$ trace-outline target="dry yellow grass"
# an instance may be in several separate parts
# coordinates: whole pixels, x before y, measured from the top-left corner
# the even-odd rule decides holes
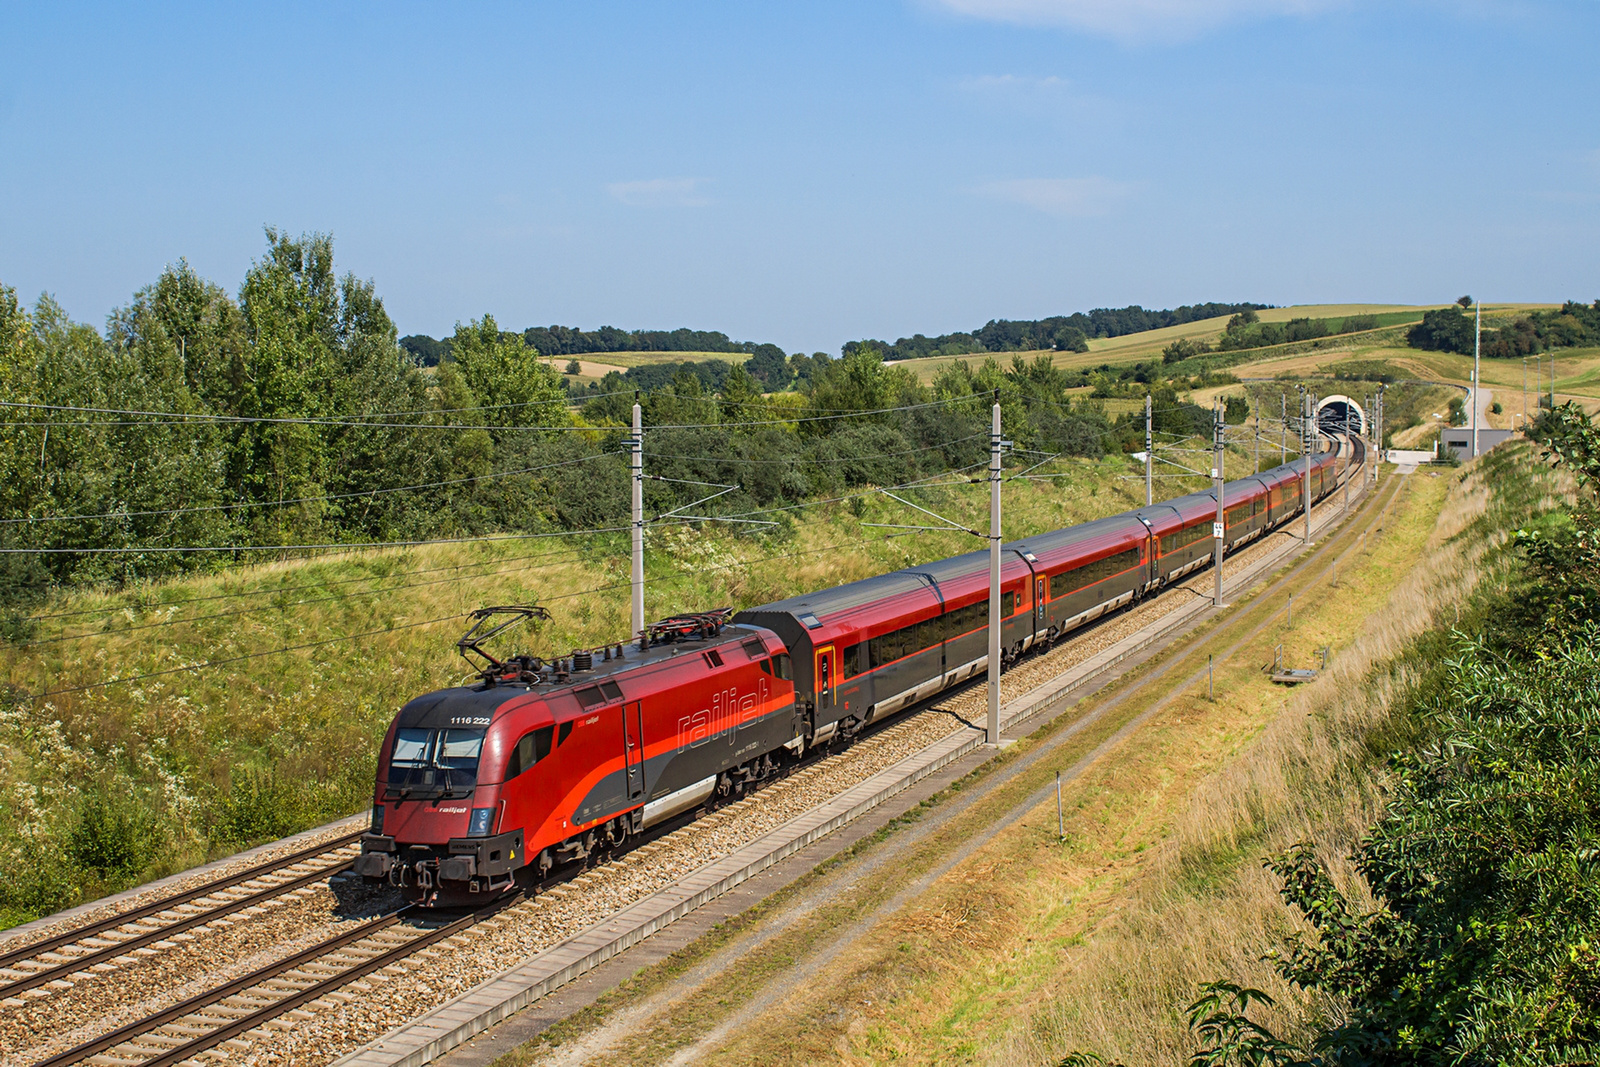
[[[903,911],[838,948],[838,955],[707,1057],[717,1063],[875,1062],[1033,1064],[1054,1062],[1071,1049],[1091,1049],[1132,1064],[1179,1063],[1191,1048],[1180,1010],[1201,981],[1229,974],[1284,996],[1272,1023],[1291,1035],[1323,1006],[1286,990],[1260,959],[1291,921],[1258,857],[1301,838],[1315,840],[1347,889],[1355,887],[1349,867],[1338,863],[1379,808],[1379,755],[1388,748],[1395,700],[1412,675],[1402,651],[1481,579],[1486,542],[1455,538],[1490,501],[1488,479],[1472,470],[1457,487],[1455,472],[1413,477],[1383,531],[1341,568],[1335,596],[1326,579],[1307,577],[1292,629],[1270,627],[1217,673],[1218,697],[1185,692],[1066,791],[1069,848],[1054,846],[1055,810],[1050,803],[976,848]],[[1041,783],[1021,780],[984,799],[889,871],[841,884],[839,907],[767,950],[784,956],[827,941],[827,923],[837,930],[949,854],[962,855],[971,835]],[[1288,694],[1269,685],[1258,669],[1279,641],[1291,663],[1307,663],[1318,644],[1336,648],[1330,675],[1310,688]],[[700,1028],[750,994],[732,974],[684,1009]],[[1059,759],[1071,763],[1117,728],[1109,721],[1064,746]]]

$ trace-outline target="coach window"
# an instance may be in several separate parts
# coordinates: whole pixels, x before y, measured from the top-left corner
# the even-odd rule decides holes
[[[843,649],[841,678],[849,678],[854,677],[862,673],[862,658],[861,654],[862,646],[858,645],[850,645]]]
[[[550,754],[554,726],[544,726],[524,735],[513,750],[508,763],[505,780],[510,781]]]

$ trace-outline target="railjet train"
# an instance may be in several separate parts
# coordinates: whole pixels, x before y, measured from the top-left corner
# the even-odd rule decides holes
[[[489,609],[460,645],[488,662],[474,683],[418,696],[398,711],[380,751],[371,826],[354,869],[371,882],[387,881],[411,900],[437,906],[472,905],[566,864],[590,861],[650,827],[696,808],[730,800],[816,747],[845,742],[866,727],[987,669],[989,552],[981,550],[749,609],[673,617],[649,627],[628,644],[574,653],[550,663],[526,655],[501,662],[476,644],[511,623],[479,631],[499,609]],[[1212,561],[1215,492],[1206,492],[1004,544],[1001,592],[1003,667],[1030,649],[1045,649],[1075,628],[1153,593]],[[1232,551],[1301,513],[1305,463],[1299,461],[1224,485],[1224,551]],[[1310,484],[1313,501],[1326,495],[1360,458],[1360,440],[1334,437],[1335,447],[1312,454]]]

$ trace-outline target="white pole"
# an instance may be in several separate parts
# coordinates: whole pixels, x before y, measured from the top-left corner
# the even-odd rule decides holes
[[[1281,432],[1280,449],[1281,453],[1280,460],[1280,465],[1287,464],[1287,426],[1286,401],[1286,393],[1280,393],[1281,421],[1282,427]]]
[[[1214,452],[1213,483],[1217,506],[1214,527],[1214,608],[1220,609],[1223,605],[1223,559],[1225,524],[1224,499],[1224,432],[1223,409],[1219,399],[1214,406]]]
[[[1348,458],[1345,463],[1343,511],[1348,511],[1350,482],[1349,473],[1353,473],[1348,468]],[[1346,408],[1345,431],[1345,442],[1344,447],[1351,448],[1351,454],[1353,458],[1353,446],[1350,441],[1350,407],[1347,403]]]
[[[1311,477],[1311,453],[1313,437],[1312,413],[1314,409],[1314,398],[1308,394],[1303,397],[1303,412],[1302,443],[1304,463],[1304,541],[1308,546],[1311,542],[1311,510],[1312,500]]]
[[[1478,409],[1481,403],[1480,359],[1481,341],[1481,300],[1476,304],[1473,385],[1473,401],[1472,424],[1473,431],[1472,446],[1472,455],[1475,459],[1479,453],[1479,426]]]
[[[1380,382],[1377,403],[1378,408],[1376,444],[1376,450],[1381,457],[1384,447],[1385,417],[1386,386]],[[1373,479],[1375,484],[1378,476],[1377,463],[1373,465]]]
[[[990,477],[991,491],[989,642],[987,667],[988,699],[987,743],[997,747],[1000,741],[1001,655],[1002,620],[1000,587],[1002,530],[1001,509],[1001,408],[997,399],[992,408]]]
[[[642,482],[642,410],[640,404],[633,405],[633,433],[630,447],[632,530],[632,549],[631,572],[632,600],[631,608],[632,626],[635,635],[642,633],[645,627],[644,606],[644,557],[643,540],[644,528]]]
[[[1145,409],[1145,454],[1146,507],[1153,505],[1153,442],[1152,419],[1152,397],[1147,393]]]

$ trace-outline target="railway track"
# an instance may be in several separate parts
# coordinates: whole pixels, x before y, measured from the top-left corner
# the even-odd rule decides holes
[[[516,903],[515,895],[452,920],[430,915],[437,922],[409,927],[406,921],[420,919],[423,909],[407,906],[214,988],[201,993],[39,1062],[34,1067],[62,1067],[100,1056],[111,1062],[156,1067],[180,1063],[333,993],[345,985],[466,930],[483,919]]]
[[[4,952],[0,957],[0,1001],[57,982],[163,940],[348,870],[363,831],[356,831],[285,856],[278,857],[132,909]],[[317,862],[331,856],[333,862]]]
[[[50,1067],[87,1061],[148,1066],[180,1063],[246,1034],[245,1040],[268,1040],[276,1019],[293,1011],[298,1023],[310,1020],[296,1009],[333,1010],[341,998],[323,999],[366,976],[401,963],[432,946],[466,932],[489,916],[516,907],[521,919],[535,919],[526,909],[543,905],[559,916],[584,884],[596,878],[632,881],[637,875],[618,864],[605,864],[586,872],[566,871],[535,888],[540,891],[557,881],[573,888],[543,896],[509,895],[482,909],[452,919],[429,913],[435,923],[421,922],[420,909],[398,909],[376,918],[43,1059],[27,1061],[35,1067]],[[348,869],[347,857],[257,889],[244,884],[335,852],[352,851],[361,834],[357,833],[258,866],[0,956],[0,967],[45,955],[84,950],[66,961],[52,961],[0,987],[0,996],[15,996],[7,990],[26,984],[30,989],[279,894]],[[668,838],[696,819],[687,814],[630,843],[616,860],[638,852],[637,863],[657,856],[671,863]],[[216,893],[240,888],[250,890],[209,910],[183,915],[152,930],[120,930]],[[842,756],[885,733],[909,727],[909,716],[898,716],[862,732],[850,749],[825,756]],[[1095,634],[1124,614],[1117,611],[1074,635],[1072,642],[1096,642]],[[745,796],[818,768],[807,759]],[[967,683],[939,695],[931,703],[946,702],[981,683]],[[708,837],[721,831],[714,816],[706,820]],[[123,938],[110,946],[85,943],[116,936]],[[600,905],[618,891],[606,891],[592,904]],[[278,1022],[276,1032],[287,1035],[288,1027]]]

